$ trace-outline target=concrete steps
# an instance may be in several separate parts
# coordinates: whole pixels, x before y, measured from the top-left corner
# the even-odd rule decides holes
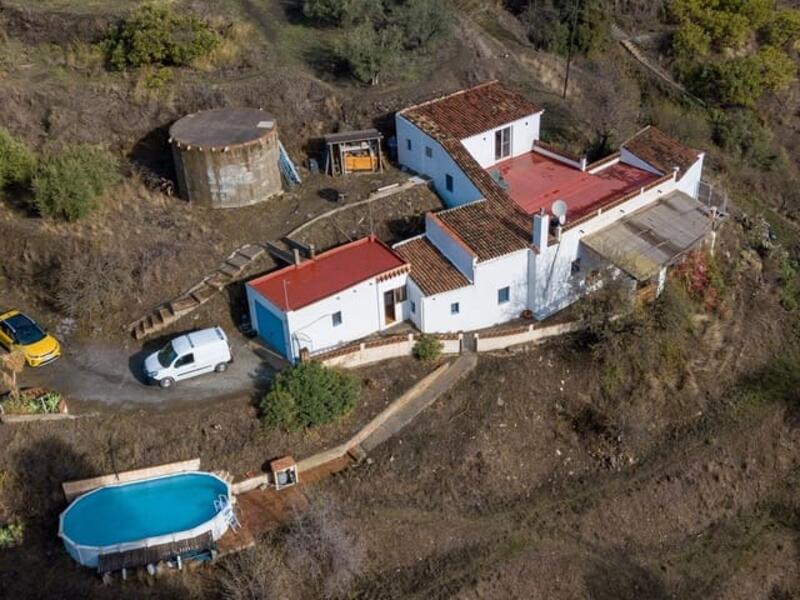
[[[187,291],[169,301],[157,306],[148,313],[124,326],[139,341],[166,328],[207,302],[217,294],[239,278],[246,267],[266,253],[266,247],[261,244],[246,244],[235,251],[214,270],[209,273],[199,282]]]

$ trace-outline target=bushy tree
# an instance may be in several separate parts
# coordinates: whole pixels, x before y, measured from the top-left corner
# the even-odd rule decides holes
[[[403,32],[399,27],[389,26],[379,30],[368,24],[365,24],[356,28],[341,38],[336,45],[336,52],[338,56],[347,66],[352,75],[361,82],[373,85],[379,84],[383,76],[399,64],[403,43]]]
[[[674,35],[672,45],[675,56],[680,59],[685,60],[693,60],[697,57],[701,57],[707,55],[710,49],[711,41],[711,37],[704,28],[691,21],[687,21],[678,30]]]
[[[111,33],[105,43],[108,62],[114,69],[121,70],[130,67],[139,67],[147,65],[174,66],[186,66],[194,60],[211,52],[220,42],[220,37],[207,23],[190,14],[179,13],[166,4],[147,3],[138,8],[117,27]]]
[[[392,20],[403,31],[405,47],[412,49],[426,47],[436,39],[444,37],[450,32],[453,22],[453,17],[447,4],[433,0],[406,0],[395,9],[392,14]]]
[[[293,430],[321,425],[330,422],[347,413],[354,407],[359,395],[359,384],[357,379],[348,373],[326,367],[316,362],[308,362],[289,367],[276,376],[271,389],[264,397],[260,404],[262,419],[267,425]]]
[[[756,30],[769,21],[772,13],[772,0],[673,0],[670,5],[670,13],[679,24],[693,23],[704,30],[715,45],[722,47],[742,47]]]
[[[86,145],[69,145],[60,150],[47,152],[39,161],[34,172],[32,180],[34,195],[33,200],[36,208],[42,215],[74,221],[88,215],[95,207],[96,199],[103,194],[106,188],[119,180],[119,163],[113,155],[98,147]]]
[[[540,49],[561,54],[567,54],[572,33],[572,26],[576,16],[574,12],[577,4],[571,0],[533,0],[527,13],[529,39]],[[607,37],[608,28],[610,24],[608,14],[601,0],[585,0],[580,2],[573,42],[573,52],[586,54],[599,48]]]
[[[720,102],[724,104],[752,107],[756,104],[765,90],[779,91],[788,87],[795,78],[797,68],[793,60],[779,49],[768,46],[749,56],[737,57],[718,64],[713,69],[710,82]]]
[[[777,12],[775,16],[764,28],[764,36],[769,44],[779,47],[796,44],[800,39],[800,9],[785,9]]]
[[[764,169],[768,168],[776,161],[776,155],[772,148],[772,139],[771,132],[761,124],[751,110],[716,110],[711,113],[712,135],[714,142],[731,155],[743,158],[751,165]]]
[[[36,162],[34,154],[25,143],[11,135],[7,130],[0,128],[0,193],[7,184],[28,185]]]

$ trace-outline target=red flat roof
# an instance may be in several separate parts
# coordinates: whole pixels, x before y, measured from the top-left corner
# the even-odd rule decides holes
[[[610,166],[595,174],[588,173],[535,152],[530,153],[501,162],[489,168],[489,172],[499,170],[508,185],[507,193],[516,204],[529,215],[535,214],[542,208],[549,210],[555,200],[564,200],[568,206],[568,220],[584,215],[612,200],[640,188],[659,178],[659,176],[620,162]]]
[[[248,282],[249,286],[283,311],[296,310],[342,291],[369,279],[403,267],[407,267],[407,263],[388,247],[373,236],[369,236],[319,254],[313,259],[280,269],[261,277]]]

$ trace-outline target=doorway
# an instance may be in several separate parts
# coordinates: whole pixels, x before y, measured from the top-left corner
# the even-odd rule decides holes
[[[396,322],[395,309],[395,290],[391,290],[384,293],[384,302],[385,324],[388,325],[392,324]]]

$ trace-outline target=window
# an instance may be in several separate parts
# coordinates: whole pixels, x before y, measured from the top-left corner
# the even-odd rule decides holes
[[[403,285],[403,287],[399,287],[394,290],[394,299],[395,303],[403,302],[407,300],[407,294],[406,289]]]
[[[411,301],[410,306],[411,313],[414,314],[416,313],[416,303],[413,301]]]
[[[498,290],[498,304],[503,304],[509,302],[510,298],[510,287],[505,287]]]
[[[512,131],[510,127],[509,127],[495,131],[495,160],[500,160],[509,157],[511,154],[511,135]]]
[[[177,368],[192,365],[194,362],[194,357],[192,353],[182,356],[175,362],[174,367]]]
[[[411,139],[406,139],[406,142],[407,150],[410,151],[412,150],[412,143]]]
[[[460,306],[458,302],[455,302],[450,305],[451,314],[455,315],[460,313]]]
[[[425,156],[428,158],[432,158],[433,152],[432,148],[428,146],[426,146],[425,149]]]
[[[576,260],[572,261],[571,266],[571,273],[574,275],[580,272],[581,268],[581,258],[577,258]]]
[[[341,311],[338,311],[332,314],[332,323],[334,327],[338,326],[342,324],[342,315]]]
[[[449,192],[453,192],[454,183],[453,178],[450,174],[446,174],[445,178],[445,182],[446,190]]]

